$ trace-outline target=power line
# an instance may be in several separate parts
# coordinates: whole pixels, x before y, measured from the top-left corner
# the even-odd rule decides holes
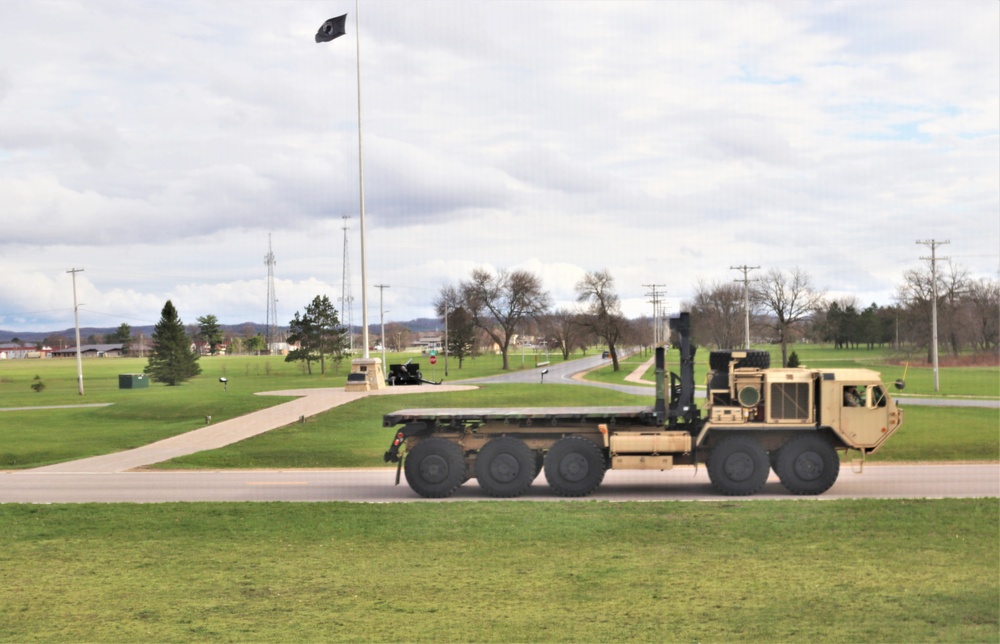
[[[651,292],[646,294],[652,298],[650,301],[653,305],[653,347],[660,346],[660,333],[661,329],[660,320],[662,313],[660,305],[661,304],[660,295],[666,295],[666,292],[658,292],[657,289],[666,285],[664,284],[644,284],[641,286],[651,289]]]

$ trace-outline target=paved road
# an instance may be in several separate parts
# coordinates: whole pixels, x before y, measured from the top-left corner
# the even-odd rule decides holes
[[[71,473],[29,471],[0,473],[0,502],[47,503],[106,502],[293,501],[405,502],[424,501],[403,482],[395,487],[395,468],[352,470]],[[801,497],[809,499],[867,498],[945,498],[1000,497],[1000,464],[866,465],[861,475],[844,466],[835,487],[820,497]],[[631,471],[608,471],[602,487],[584,500],[623,501],[685,500],[712,501],[732,499],[714,494],[704,468],[681,467],[665,472]],[[545,485],[543,474],[519,501],[562,501]],[[772,475],[761,494],[749,498],[756,500],[800,498],[789,496]],[[447,501],[486,500],[472,479]]]

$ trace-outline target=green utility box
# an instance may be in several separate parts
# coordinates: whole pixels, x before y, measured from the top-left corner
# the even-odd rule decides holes
[[[144,374],[140,373],[141,374],[119,374],[119,389],[128,389],[149,388],[149,380]]]

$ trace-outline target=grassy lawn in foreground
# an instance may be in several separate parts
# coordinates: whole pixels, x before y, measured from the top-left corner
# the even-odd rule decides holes
[[[0,562],[5,572],[0,591],[0,641],[87,641],[810,641],[998,641],[1000,542],[997,500],[982,500],[886,501],[882,500],[689,503],[535,503],[513,502],[384,504],[298,503],[0,506]]]

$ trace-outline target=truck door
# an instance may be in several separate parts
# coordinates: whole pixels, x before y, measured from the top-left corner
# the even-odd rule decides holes
[[[880,385],[866,384],[846,384],[843,388],[843,403],[841,411],[841,428],[844,435],[850,438],[856,447],[874,447],[880,442],[887,431],[889,424],[887,398]]]

